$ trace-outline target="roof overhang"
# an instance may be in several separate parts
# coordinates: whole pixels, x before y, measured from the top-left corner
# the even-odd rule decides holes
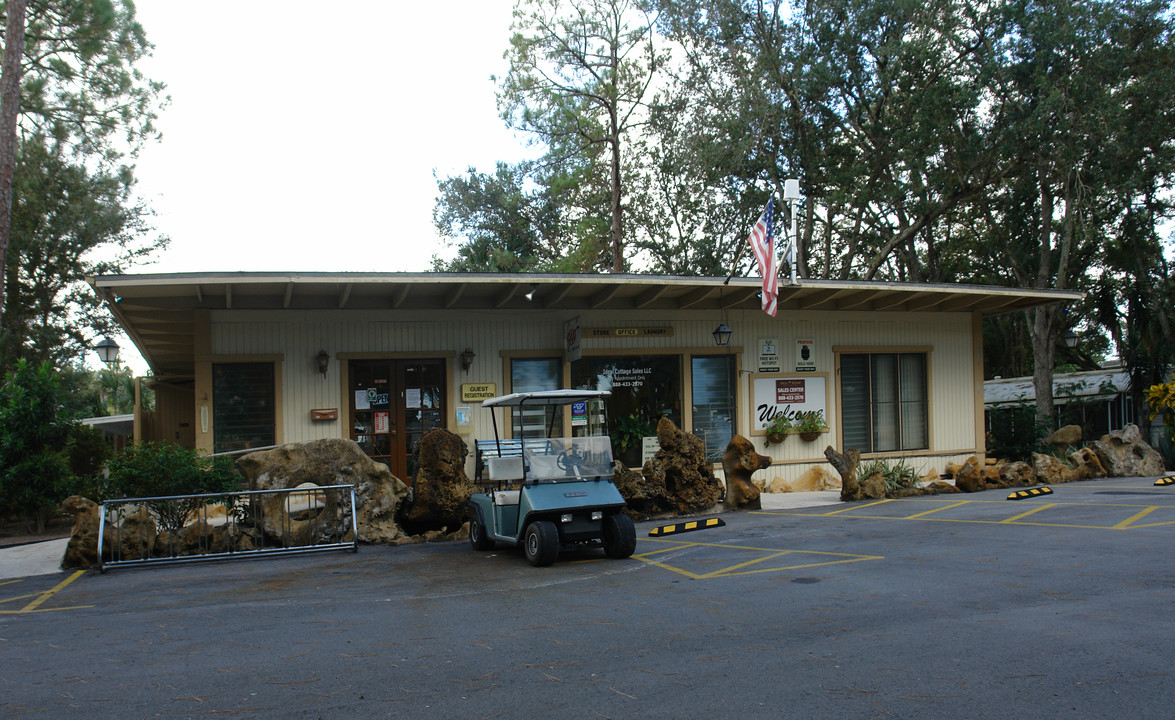
[[[93,276],[89,282],[131,338],[156,375],[185,376],[194,372],[194,313],[199,310],[271,310],[372,309],[406,311],[441,310],[678,310],[759,309],[760,278],[687,277],[644,275],[504,274],[462,273],[323,273],[229,272]],[[794,285],[780,285],[778,303],[781,311],[860,311],[961,312],[995,315],[1055,303],[1073,302],[1083,297],[1080,292],[959,285],[941,285],[805,279]]]

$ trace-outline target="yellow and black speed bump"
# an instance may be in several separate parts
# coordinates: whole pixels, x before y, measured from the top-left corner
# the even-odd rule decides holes
[[[661,526],[654,528],[648,533],[650,537],[656,537],[717,527],[725,526],[727,524],[720,518],[711,518],[702,520],[692,521],[670,525]]]
[[[1040,487],[1017,491],[1010,494],[1007,498],[1009,500],[1019,500],[1046,495],[1052,494],[1053,490],[1048,487]]]
[[[1169,475],[1164,477],[1160,478],[1154,482],[1154,486],[1166,486],[1175,485],[1175,475]]]

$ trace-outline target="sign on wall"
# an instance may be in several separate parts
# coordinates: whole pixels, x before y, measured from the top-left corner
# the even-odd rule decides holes
[[[759,349],[758,358],[758,372],[763,373],[777,373],[781,371],[781,365],[779,356],[778,339],[774,338],[759,338],[757,344]]]
[[[461,402],[476,402],[492,398],[498,396],[496,383],[463,383],[461,386]]]
[[[816,372],[815,351],[815,339],[796,339],[796,346],[795,372]]]
[[[582,355],[580,318],[577,316],[564,323],[564,337],[566,356],[568,362],[575,362],[581,359]]]
[[[782,413],[792,417],[801,412],[822,411],[827,423],[829,416],[827,405],[827,376],[823,374],[801,376],[755,376],[752,380],[752,434],[763,434],[763,427],[777,415]]]

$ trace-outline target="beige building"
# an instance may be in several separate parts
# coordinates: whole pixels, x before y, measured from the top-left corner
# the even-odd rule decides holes
[[[399,273],[196,273],[96,277],[90,281],[151,366],[156,403],[152,411],[135,408],[136,439],[172,441],[216,453],[324,438],[352,438],[406,481],[413,476],[412,446],[426,430],[442,426],[471,440],[493,436],[491,420],[480,399],[520,390],[587,387],[613,390],[608,419],[616,453],[632,467],[642,464],[655,423],[663,415],[703,438],[716,463],[733,432],[749,437],[774,461],[765,478],[792,478],[823,459],[824,447],[857,448],[867,457],[901,458],[921,471],[984,452],[982,317],[1081,298],[1080,293],[950,285],[925,285],[809,280],[781,287],[777,318],[760,311],[759,280],[625,275],[616,276]],[[820,411],[828,426],[814,441],[792,436],[769,445],[762,427],[773,415]],[[558,421],[573,428],[587,409],[574,408]],[[719,326],[729,328],[728,344],[717,345]]]

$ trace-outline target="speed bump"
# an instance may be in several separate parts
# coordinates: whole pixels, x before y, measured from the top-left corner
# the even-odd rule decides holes
[[[1175,484],[1175,475],[1170,475],[1157,479],[1154,483],[1155,486],[1167,486]]]
[[[1051,494],[1054,492],[1050,487],[1041,487],[1039,488],[1033,488],[1026,490],[1017,491],[1010,494],[1007,498],[1009,500],[1019,500]]]
[[[650,537],[656,537],[717,527],[725,526],[727,524],[720,518],[708,518],[710,519],[700,520],[655,527],[648,533]]]

